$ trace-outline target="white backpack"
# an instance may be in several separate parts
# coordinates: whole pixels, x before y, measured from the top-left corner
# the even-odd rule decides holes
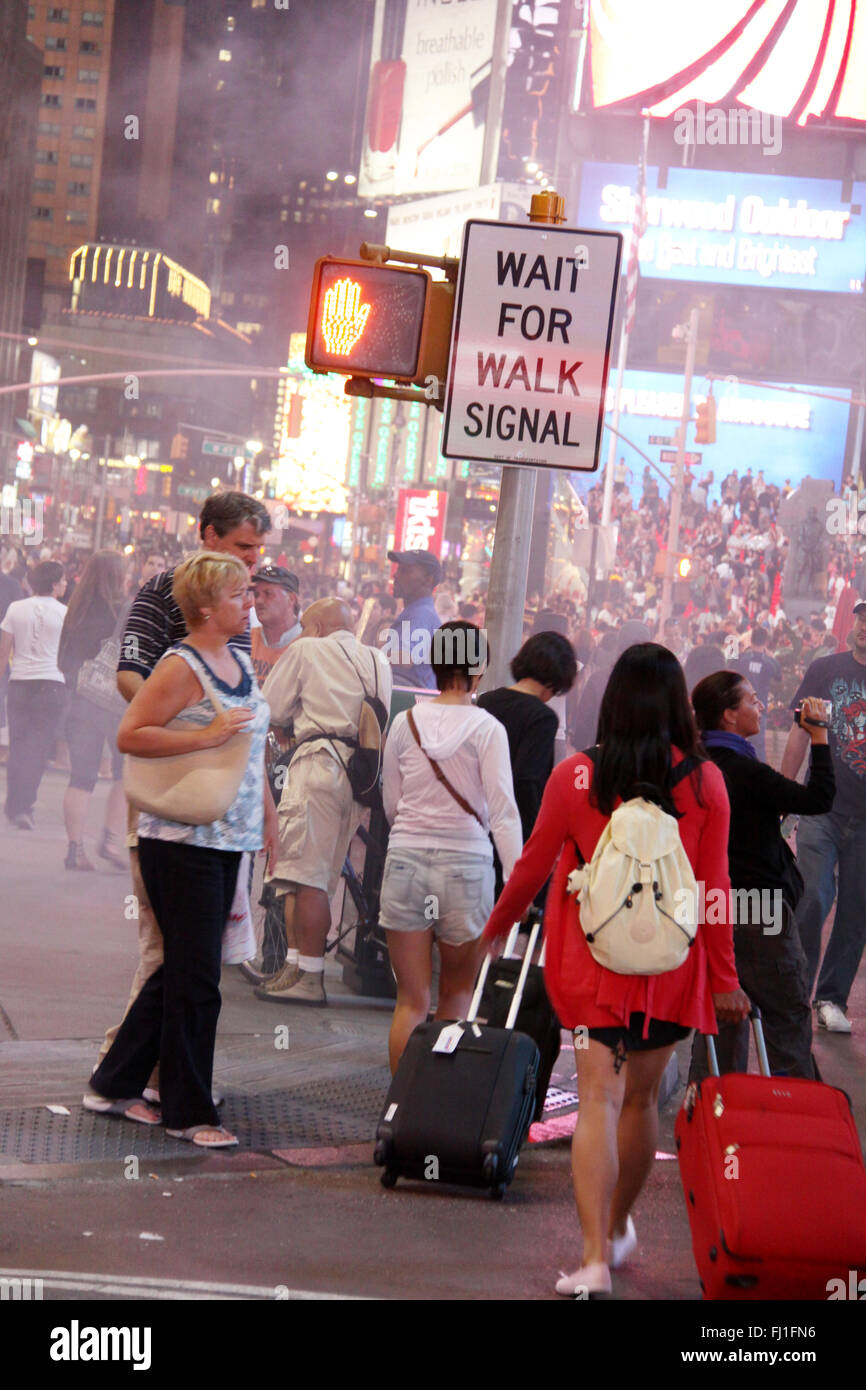
[[[570,873],[566,888],[577,896],[581,926],[594,959],[608,970],[625,975],[655,975],[677,969],[685,960],[698,930],[698,887],[680,837],[677,820],[656,805],[640,797],[625,802],[614,811],[597,844],[591,861]],[[677,766],[670,781],[675,785],[698,765],[689,757]]]

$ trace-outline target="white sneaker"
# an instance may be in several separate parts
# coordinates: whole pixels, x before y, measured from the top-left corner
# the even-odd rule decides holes
[[[830,1032],[848,1034],[852,1033],[852,1025],[842,1008],[832,1001],[816,1002],[816,1011],[818,1026]]]
[[[619,1268],[634,1253],[638,1244],[635,1227],[631,1215],[627,1219],[626,1232],[620,1237],[610,1237],[609,1243],[610,1247],[610,1253],[609,1264],[610,1268]]]

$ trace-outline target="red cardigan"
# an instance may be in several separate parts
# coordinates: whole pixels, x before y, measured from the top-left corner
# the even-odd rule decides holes
[[[594,766],[582,752],[558,765],[548,781],[535,827],[489,919],[484,935],[488,942],[503,934],[521,917],[557,863],[545,910],[546,982],[551,1000],[564,1026],[611,1027],[626,1025],[632,1012],[643,1012],[647,1018],[666,1020],[713,1034],[718,1029],[711,995],[738,989],[731,924],[702,923],[686,961],[677,970],[654,976],[620,975],[595,962],[580,928],[577,901],[565,892],[568,875],[579,864],[575,839],[588,863],[609,818],[589,804],[589,792]],[[696,771],[674,789],[682,843],[699,885],[703,882],[710,918],[715,915],[710,890],[721,889],[727,907],[730,887],[727,855],[730,809],[723,776],[712,761],[700,764],[701,807],[695,795]],[[585,788],[575,787],[577,769],[584,771]],[[674,767],[683,758],[681,751],[673,749]]]

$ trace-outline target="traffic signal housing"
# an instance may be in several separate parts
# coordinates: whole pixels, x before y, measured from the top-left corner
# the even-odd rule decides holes
[[[432,375],[444,384],[447,368],[455,287],[449,281],[434,281],[428,271],[419,268],[324,256],[315,263],[305,350],[306,365],[314,371],[342,373],[351,377],[391,379],[423,386]]]
[[[709,394],[705,400],[697,405],[697,413],[695,442],[701,444],[711,444],[716,442],[716,401],[713,395]]]
[[[188,458],[189,446],[189,440],[187,436],[180,432],[176,432],[172,439],[170,450],[170,460],[181,460]]]

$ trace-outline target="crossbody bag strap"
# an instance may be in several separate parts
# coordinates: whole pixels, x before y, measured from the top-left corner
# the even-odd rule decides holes
[[[416,742],[430,764],[437,779],[466,813],[474,817],[481,827],[485,829],[483,822],[478,814],[474,809],[452,785],[437,762],[423,748],[411,708],[410,708],[407,712],[407,722]]]

